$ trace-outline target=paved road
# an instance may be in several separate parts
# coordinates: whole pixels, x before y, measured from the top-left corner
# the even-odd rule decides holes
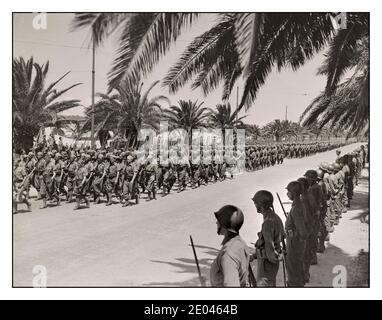
[[[73,204],[14,215],[14,286],[32,286],[33,266],[40,265],[46,266],[48,286],[199,286],[191,248],[189,244],[189,235],[192,234],[197,250],[203,275],[208,278],[210,265],[216,254],[222,239],[216,234],[216,226],[213,212],[226,203],[238,205],[245,213],[245,222],[241,234],[247,243],[254,242],[261,223],[261,218],[250,199],[258,189],[267,189],[279,193],[286,202],[285,186],[288,182],[301,176],[307,169],[314,168],[322,161],[333,161],[335,157],[335,150],[306,158],[286,160],[284,164],[252,173],[247,173],[236,177],[231,181],[227,181],[172,195],[149,202],[144,201],[137,206],[122,208],[118,205],[107,207],[103,205],[96,205],[86,210],[72,211]],[[359,143],[342,148],[347,152],[356,148]],[[274,207],[278,213],[283,215],[278,204]]]

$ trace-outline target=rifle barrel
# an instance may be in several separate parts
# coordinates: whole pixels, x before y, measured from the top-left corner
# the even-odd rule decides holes
[[[199,264],[196,252],[193,241],[192,237],[190,234],[190,239],[193,252],[195,261],[196,263],[199,279],[201,283],[202,286],[204,286],[203,278],[202,277]]]

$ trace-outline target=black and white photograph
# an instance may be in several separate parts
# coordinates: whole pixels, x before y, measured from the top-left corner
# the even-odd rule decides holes
[[[153,13],[13,13],[12,112],[13,194],[13,287],[369,287],[369,14],[364,12],[328,13],[303,12],[193,13],[167,12]]]

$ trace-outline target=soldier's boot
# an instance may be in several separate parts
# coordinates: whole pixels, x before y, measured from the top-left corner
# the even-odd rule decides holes
[[[71,191],[69,191],[68,194],[67,202],[70,203],[73,201],[73,192]]]
[[[57,204],[57,206],[60,206],[61,205],[61,201],[59,196],[56,196]]]
[[[151,191],[148,191],[148,197],[147,201],[148,201],[152,200],[151,193]]]
[[[100,204],[101,203],[101,199],[99,195],[98,195],[95,200],[96,205],[97,204]]]
[[[80,209],[80,201],[79,197],[76,197],[75,202],[76,200],[76,205],[73,210],[77,210]]]
[[[30,213],[31,209],[31,205],[30,201],[27,200],[29,199],[25,199],[25,203],[27,204],[27,209]]]
[[[88,198],[87,197],[86,195],[84,199],[85,200],[86,206],[86,208],[90,208],[90,202]]]
[[[312,254],[311,261],[311,265],[317,265],[318,263],[317,259],[317,255],[316,252],[313,252]]]
[[[122,207],[126,207],[130,205],[129,200],[130,200],[130,196],[126,197],[124,200],[124,204],[123,202]]]
[[[106,206],[108,206],[112,205],[112,200],[111,202],[112,196],[111,192],[110,194],[109,192],[107,195],[107,201]]]
[[[326,248],[325,247],[325,237],[323,236],[319,238],[319,240],[317,250],[318,253],[324,253]]]
[[[39,208],[42,209],[47,208],[47,201],[45,197],[43,199],[42,197],[43,205]]]
[[[157,200],[156,196],[156,192],[155,187],[152,192],[153,196],[153,199],[156,200]]]

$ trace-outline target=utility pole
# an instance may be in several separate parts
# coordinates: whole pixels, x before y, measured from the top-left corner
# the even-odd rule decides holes
[[[285,113],[285,118],[286,122],[288,119],[287,115],[288,111],[288,106],[286,106]]]
[[[94,114],[95,94],[95,39],[93,35],[93,39],[92,44],[93,45],[92,50],[92,94],[91,98],[92,106],[91,127],[91,148],[94,149],[95,147],[95,143],[94,120]]]

